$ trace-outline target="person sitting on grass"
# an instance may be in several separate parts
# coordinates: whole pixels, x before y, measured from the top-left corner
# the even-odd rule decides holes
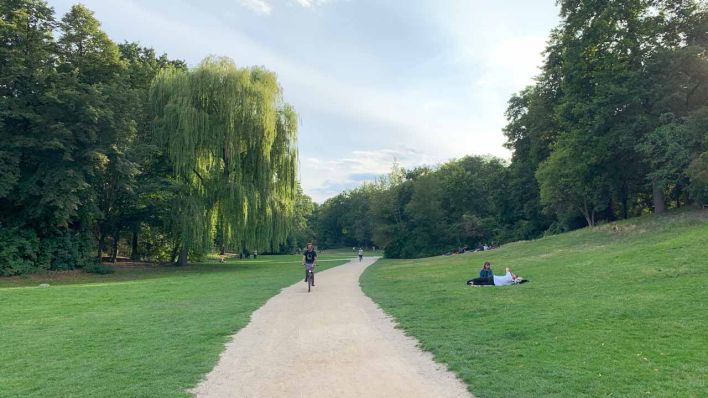
[[[501,276],[493,275],[492,278],[475,278],[467,281],[467,285],[474,286],[500,286],[511,285],[517,283],[522,283],[526,281],[517,275],[511,272],[511,268],[507,267],[505,275]]]
[[[483,263],[483,267],[480,271],[479,279],[480,278],[493,278],[493,272],[491,269],[491,263],[487,261]]]

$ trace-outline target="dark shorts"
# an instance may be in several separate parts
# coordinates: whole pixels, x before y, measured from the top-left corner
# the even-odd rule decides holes
[[[475,278],[467,281],[467,285],[473,285],[477,286],[484,285],[494,285],[494,281],[493,277],[488,277],[490,278]]]

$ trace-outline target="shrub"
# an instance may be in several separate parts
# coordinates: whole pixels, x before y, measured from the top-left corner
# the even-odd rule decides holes
[[[0,225],[0,276],[9,276],[30,273],[42,270],[67,270],[86,267],[96,264],[94,240],[89,232],[66,229],[55,230],[51,235],[40,238],[34,230],[26,228],[12,227],[7,227]]]
[[[9,228],[0,226],[0,276],[6,276],[15,275],[32,272],[36,270],[36,262],[39,250],[39,240],[34,232],[30,230],[24,230],[17,228]]]
[[[49,269],[56,270],[69,270],[77,268],[84,268],[96,264],[95,246],[93,237],[88,233],[84,231],[76,231],[67,229],[63,229],[55,232],[52,236],[44,238],[42,242],[42,246],[50,260]]]
[[[688,174],[691,182],[689,189],[694,200],[698,202],[700,205],[704,205],[708,204],[708,152],[704,152],[691,163],[688,169]]]

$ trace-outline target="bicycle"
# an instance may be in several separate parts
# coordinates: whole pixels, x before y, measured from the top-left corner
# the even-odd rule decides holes
[[[304,264],[307,268],[306,279],[306,281],[308,285],[308,294],[311,290],[311,287],[314,286],[314,265],[312,264]]]

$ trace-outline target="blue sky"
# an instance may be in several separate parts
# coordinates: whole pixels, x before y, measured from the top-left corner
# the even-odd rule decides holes
[[[205,0],[198,1],[160,0],[82,0],[95,14],[114,41],[136,41],[194,65],[210,54],[229,56],[240,66],[262,65],[277,73],[283,87],[286,101],[294,105],[300,117],[300,175],[304,190],[318,202],[388,171],[395,159],[405,167],[437,163],[469,154],[489,154],[506,158],[511,155],[503,146],[504,111],[508,97],[532,82],[542,61],[541,53],[550,30],[559,22],[554,0],[508,0],[503,2],[475,0]],[[59,15],[63,15],[75,1],[49,0]]]

